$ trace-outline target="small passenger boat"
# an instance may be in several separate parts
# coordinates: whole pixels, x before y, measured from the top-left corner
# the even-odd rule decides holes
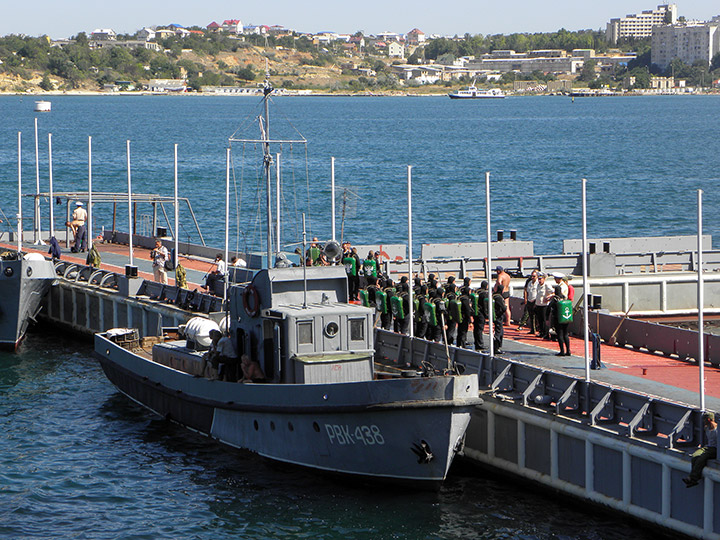
[[[487,89],[479,89],[473,84],[466,89],[461,89],[447,95],[452,99],[476,99],[499,98],[504,98],[505,96],[501,89],[497,88]]]

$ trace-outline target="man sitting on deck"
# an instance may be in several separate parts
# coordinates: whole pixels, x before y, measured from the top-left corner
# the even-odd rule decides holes
[[[697,450],[692,454],[691,471],[689,476],[682,479],[688,488],[698,485],[702,475],[702,471],[709,460],[717,458],[717,425],[714,413],[706,411],[703,415],[703,424],[707,434],[707,445]]]

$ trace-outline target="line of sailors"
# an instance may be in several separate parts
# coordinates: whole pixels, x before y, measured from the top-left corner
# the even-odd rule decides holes
[[[483,281],[479,289],[470,288],[470,278],[465,278],[461,287],[457,287],[454,276],[449,276],[447,282],[443,284],[438,283],[434,274],[429,274],[427,282],[423,282],[419,277],[414,278],[413,289],[413,320],[410,316],[410,286],[408,278],[404,275],[397,284],[391,278],[384,276],[377,277],[373,276],[368,277],[368,285],[358,293],[363,305],[376,308],[376,323],[384,329],[408,334],[412,323],[415,336],[429,340],[465,348],[471,346],[478,350],[483,349],[483,330],[488,318],[490,296],[487,281]],[[494,352],[501,352],[503,337],[503,322],[506,307],[505,299],[497,288],[492,296],[494,321]],[[469,327],[472,322],[473,327],[472,338],[468,339]]]

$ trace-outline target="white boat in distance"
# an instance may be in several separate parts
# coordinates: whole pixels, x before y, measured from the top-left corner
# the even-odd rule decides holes
[[[505,96],[501,89],[497,88],[489,89],[478,89],[474,83],[466,89],[462,89],[447,95],[452,99],[475,99],[498,98],[504,98]]]

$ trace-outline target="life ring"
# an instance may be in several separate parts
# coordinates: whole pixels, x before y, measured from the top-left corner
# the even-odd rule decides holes
[[[246,287],[243,292],[243,306],[247,314],[252,317],[256,317],[258,315],[260,308],[260,298],[259,293],[255,286],[251,284]]]

